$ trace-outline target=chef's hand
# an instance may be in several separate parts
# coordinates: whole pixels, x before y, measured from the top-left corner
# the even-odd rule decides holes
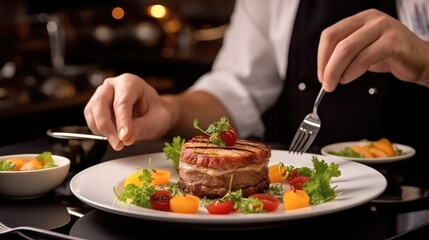
[[[171,114],[166,103],[160,97],[154,88],[137,76],[130,74],[123,74],[116,77],[108,78],[97,89],[85,107],[84,112],[85,118],[88,126],[94,133],[107,137],[110,144],[114,150],[120,150],[132,144],[137,140],[152,139],[160,137],[166,133],[171,127]]]
[[[338,83],[345,84],[354,80],[363,74],[368,70],[374,72],[390,72],[398,78],[404,81],[420,84],[429,87],[429,44],[422,40],[399,21],[382,12],[374,9],[370,9],[359,13],[355,15],[342,20],[323,31],[321,35],[318,52],[318,77],[325,90],[329,92],[334,91]]]

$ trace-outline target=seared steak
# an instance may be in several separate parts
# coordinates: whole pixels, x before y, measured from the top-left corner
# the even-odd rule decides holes
[[[179,185],[182,191],[186,193],[190,193],[200,197],[213,198],[218,198],[223,196],[228,192],[231,179],[232,177],[231,191],[242,189],[244,197],[257,193],[265,192],[268,188],[270,183],[268,176],[268,162],[271,155],[271,148],[264,144],[252,141],[239,139],[233,146],[222,148],[210,142],[207,136],[197,136],[186,142],[182,147],[180,155],[179,174]]]

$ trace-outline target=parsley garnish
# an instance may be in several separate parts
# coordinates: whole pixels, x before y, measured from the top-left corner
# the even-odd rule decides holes
[[[336,192],[335,190],[337,186],[331,186],[330,183],[332,177],[337,177],[341,176],[341,172],[339,169],[339,165],[333,162],[329,164],[324,160],[319,160],[316,156],[312,156],[312,161],[315,168],[311,171],[310,178],[311,179],[309,182],[305,183],[303,187],[310,197],[310,201],[311,205],[315,205],[323,203],[331,200],[336,197]]]
[[[156,191],[155,186],[151,184],[152,178],[151,171],[148,169],[141,170],[143,174],[139,176],[139,180],[142,182],[142,186],[138,187],[133,184],[127,184],[121,194],[118,193],[114,187],[115,194],[118,199],[125,202],[138,206],[146,208],[151,208],[150,196]]]
[[[228,131],[231,127],[231,125],[228,118],[224,116],[225,117],[221,117],[219,121],[216,121],[210,124],[206,131],[202,129],[197,125],[199,124],[198,119],[194,119],[193,124],[194,128],[201,131],[202,132],[208,136],[211,142],[221,147],[226,147],[224,140],[221,139],[220,134],[223,132]]]
[[[179,136],[175,136],[177,137],[174,137],[171,143],[167,142],[165,144],[163,151],[164,152],[167,159],[173,161],[174,167],[174,169],[178,169],[180,156],[180,152],[183,144],[185,143],[185,139],[183,139]]]

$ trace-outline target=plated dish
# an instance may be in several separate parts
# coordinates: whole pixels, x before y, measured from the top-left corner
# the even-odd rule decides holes
[[[342,173],[340,177],[333,179],[332,184],[337,186],[338,196],[332,201],[307,208],[287,211],[280,207],[274,212],[267,213],[247,214],[211,215],[205,209],[201,208],[198,214],[183,214],[153,210],[127,204],[116,199],[113,189],[114,187],[121,191],[125,178],[139,168],[147,168],[149,163],[152,168],[172,169],[171,181],[177,181],[178,174],[173,170],[173,165],[171,161],[166,160],[164,152],[141,155],[107,161],[83,170],[73,177],[70,183],[70,188],[72,192],[78,199],[95,208],[117,214],[136,218],[166,222],[174,222],[198,224],[239,224],[284,221],[321,215],[344,210],[363,204],[379,196],[386,188],[387,182],[384,176],[374,169],[362,164],[328,156],[315,155],[326,161],[338,163]],[[270,160],[270,165],[282,162],[287,165],[312,167],[311,157],[315,154],[292,155],[287,151],[273,150]]]
[[[386,163],[400,161],[408,159],[415,155],[415,149],[409,146],[397,143],[393,143],[394,146],[402,151],[403,154],[401,155],[389,157],[366,158],[348,157],[335,155],[330,152],[337,152],[349,146],[354,145],[364,145],[369,143],[366,141],[351,141],[349,142],[343,142],[331,144],[326,146],[321,149],[321,153],[326,156],[330,156],[344,159],[358,162],[368,164],[373,164]]]

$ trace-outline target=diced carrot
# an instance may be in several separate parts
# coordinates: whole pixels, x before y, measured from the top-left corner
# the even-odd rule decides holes
[[[285,210],[289,210],[307,207],[311,206],[310,205],[310,197],[304,190],[290,189],[283,193],[283,202],[284,208]]]
[[[368,158],[372,158],[375,156],[369,151],[369,147],[367,146],[366,146],[353,145],[349,146],[352,150],[359,154],[363,155],[363,157]]]
[[[278,163],[278,164],[271,165],[269,168],[269,179],[271,183],[281,183],[283,182],[282,177],[282,175],[284,175],[286,171],[286,169],[283,164]]]
[[[377,141],[372,145],[384,151],[389,157],[394,156],[396,155],[395,150],[392,143],[386,138],[382,138]]]
[[[375,146],[373,146],[369,148],[369,150],[373,155],[376,158],[384,157],[388,157],[388,154],[386,152],[379,148]]]
[[[154,185],[166,185],[170,183],[170,180],[171,172],[167,170],[159,169],[153,169],[151,173],[152,181],[151,183]],[[142,186],[143,182],[140,180],[140,176],[143,174],[142,171],[137,171],[127,176],[124,182],[124,187],[128,185],[129,184],[133,184],[138,187]]]
[[[167,170],[159,169],[153,169],[152,172],[152,182],[150,182],[154,185],[166,185],[170,183],[170,178],[171,172]]]
[[[141,182],[139,178],[142,174],[141,170],[131,174],[127,176],[124,183],[124,187],[125,187],[129,184],[133,184],[138,187],[142,186],[143,182]]]
[[[11,158],[13,159],[8,159],[5,161],[10,162],[15,164],[15,165],[13,169],[11,170],[16,171],[20,170],[23,165],[27,162],[25,159],[15,158]]]
[[[30,159],[32,160],[26,161],[26,163],[18,170],[35,170],[42,169],[43,167],[43,163],[40,161],[36,159]]]
[[[185,194],[187,195],[176,195],[170,199],[170,207],[172,211],[172,212],[181,213],[195,214],[198,213],[201,201],[199,197],[189,194]]]

